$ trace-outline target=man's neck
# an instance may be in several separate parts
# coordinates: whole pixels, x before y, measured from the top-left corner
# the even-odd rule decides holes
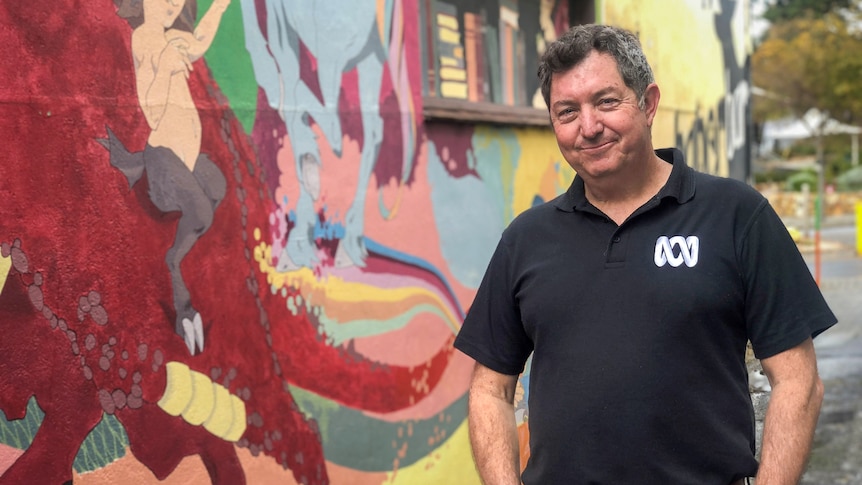
[[[641,170],[629,171],[600,179],[584,179],[585,185],[585,194],[589,202],[618,224],[622,224],[631,214],[657,194],[666,183],[672,170],[672,164],[666,162],[653,153],[648,161],[640,166]]]

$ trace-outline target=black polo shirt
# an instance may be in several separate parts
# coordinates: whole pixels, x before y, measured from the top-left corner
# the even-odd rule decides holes
[[[753,412],[749,396],[744,353],[748,339],[760,359],[777,354],[828,328],[836,322],[782,221],[759,193],[741,182],[699,173],[686,166],[681,151],[668,149],[655,152],[674,167],[664,188],[619,227],[586,200],[582,178],[576,177],[568,191],[553,201],[525,211],[505,230],[454,346],[489,368],[508,375],[522,373],[526,359],[533,352],[528,394],[531,457],[523,476],[524,484],[725,484],[756,473]]]

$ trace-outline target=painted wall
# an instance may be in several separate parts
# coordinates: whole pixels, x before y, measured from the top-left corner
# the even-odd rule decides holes
[[[94,0],[0,3],[0,213],[0,483],[325,483],[366,484],[477,483],[466,434],[466,394],[472,363],[451,346],[502,228],[518,213],[564,191],[573,177],[547,129],[424,122],[422,117],[423,81],[428,79],[420,38],[420,2],[413,0],[340,0],[299,4],[260,0]],[[704,108],[718,106],[728,89],[716,84],[702,99]],[[677,2],[706,23],[718,15],[700,11],[702,1]],[[527,373],[519,389],[518,418],[525,423]],[[541,8],[537,25],[554,25]]]
[[[750,56],[752,49],[749,31],[749,0],[616,0],[602,2],[603,22],[620,25],[638,33],[662,93],[657,122],[653,133],[657,146],[679,146],[686,154],[688,163],[701,170],[745,180],[749,176],[750,156]]]

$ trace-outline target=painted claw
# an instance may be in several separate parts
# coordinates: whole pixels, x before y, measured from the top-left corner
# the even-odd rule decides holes
[[[202,319],[199,313],[196,313],[193,320],[194,340],[197,345],[198,351],[202,352],[204,348],[204,332],[202,326]]]
[[[189,350],[191,355],[195,355],[195,345],[194,324],[191,319],[185,318],[182,320],[183,330],[184,330],[183,335],[184,340]]]

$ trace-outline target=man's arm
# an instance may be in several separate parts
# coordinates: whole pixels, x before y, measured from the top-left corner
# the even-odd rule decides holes
[[[761,456],[761,462],[756,481],[758,485],[794,485],[798,483],[805,469],[823,397],[823,385],[818,375],[815,352],[812,339],[808,339],[796,347],[762,360],[762,365],[772,387],[772,391],[766,415]]]
[[[520,476],[519,449],[513,402],[518,376],[501,374],[476,362],[472,378],[469,395],[469,425],[470,437],[474,458],[483,483],[490,485],[520,485]]]

